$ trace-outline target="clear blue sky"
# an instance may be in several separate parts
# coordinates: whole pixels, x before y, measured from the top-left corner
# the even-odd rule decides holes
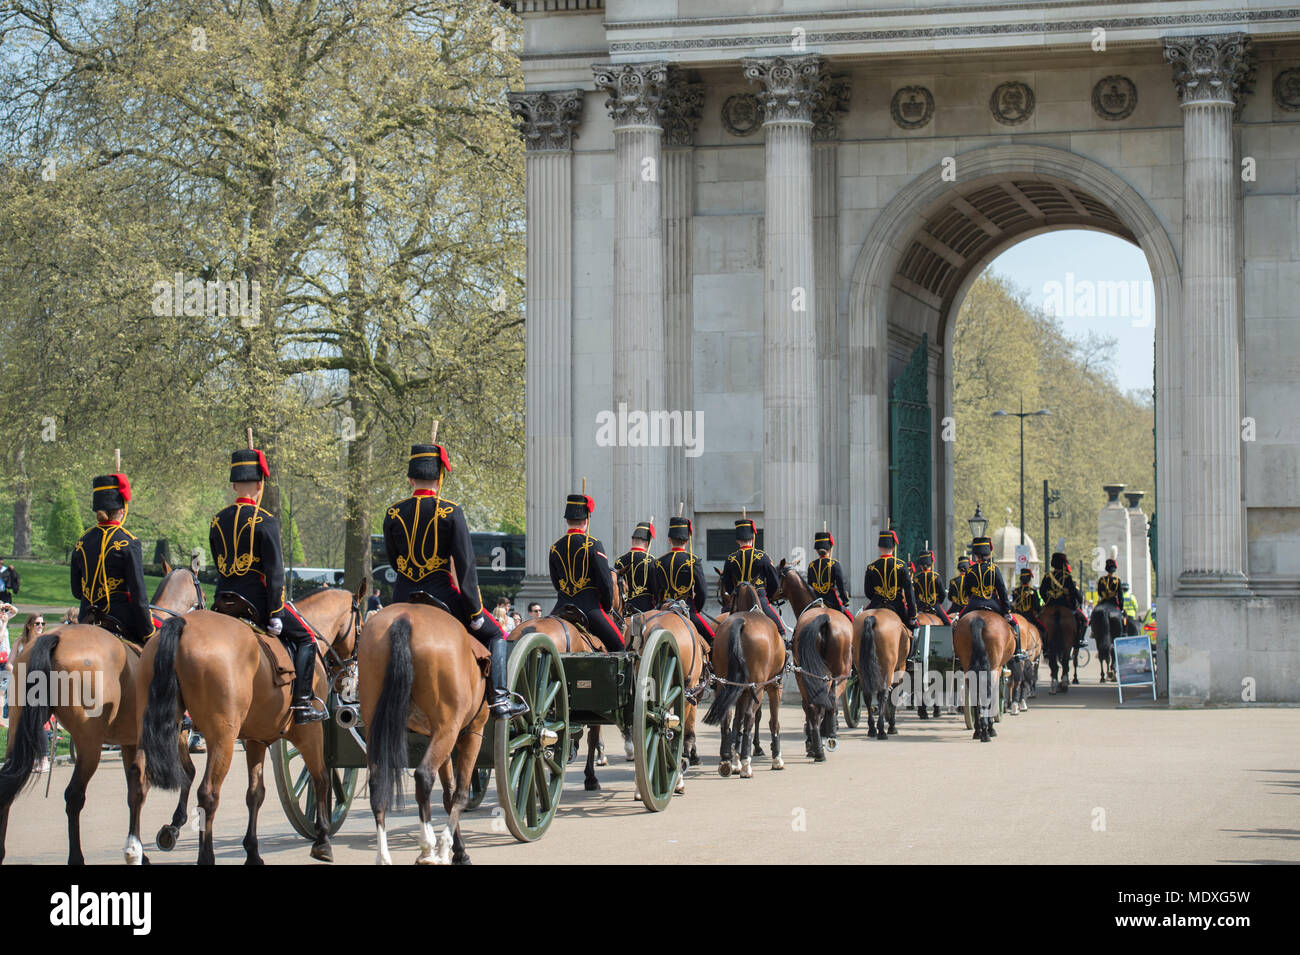
[[[1032,306],[1057,315],[1068,335],[1080,337],[1091,331],[1116,339],[1118,344],[1111,373],[1123,391],[1152,388],[1154,328],[1153,288],[1146,258],[1137,246],[1107,234],[1083,230],[1065,230],[1034,237],[1017,244],[993,260],[989,267],[1024,292]]]

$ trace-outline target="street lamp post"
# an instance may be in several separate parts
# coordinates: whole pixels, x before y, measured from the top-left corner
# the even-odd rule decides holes
[[[1007,416],[1015,416],[1019,418],[1020,440],[1020,510],[1019,523],[1021,544],[1025,544],[1024,515],[1024,418],[1031,416],[1043,416],[1050,415],[1050,411],[1043,409],[1032,412],[1023,412],[1023,396],[1021,396],[1019,404],[1020,410],[1016,412],[1010,412],[999,410],[992,413],[992,417]]]

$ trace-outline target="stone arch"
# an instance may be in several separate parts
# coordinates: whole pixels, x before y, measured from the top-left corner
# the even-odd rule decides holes
[[[1180,265],[1172,240],[1149,205],[1127,181],[1098,163],[1065,150],[1037,145],[1005,145],[978,148],[956,156],[957,181],[944,181],[942,166],[933,166],[906,185],[876,218],[865,237],[849,284],[848,349],[842,371],[849,383],[848,449],[849,527],[858,532],[848,541],[851,566],[860,567],[870,561],[873,532],[887,516],[889,447],[888,400],[892,359],[919,342],[922,331],[929,334],[931,396],[936,412],[934,490],[936,557],[952,566],[952,444],[941,441],[938,421],[951,410],[950,355],[953,318],[972,281],[997,254],[1033,235],[1064,228],[1091,228],[1117,235],[1138,245],[1146,255],[1155,290],[1157,419],[1157,499],[1163,513],[1178,513],[1180,497],[1181,424],[1177,375],[1182,298]],[[1160,592],[1171,593],[1178,574],[1179,521],[1161,522],[1157,557]]]

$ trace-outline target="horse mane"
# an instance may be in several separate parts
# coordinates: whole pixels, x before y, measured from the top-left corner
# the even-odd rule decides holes
[[[733,612],[737,612],[756,609],[759,607],[758,590],[750,581],[742,581],[737,586],[731,597],[731,607]],[[742,606],[742,594],[746,595],[743,599],[745,605]]]
[[[296,602],[311,598],[329,590],[340,589],[326,584],[319,584],[304,594],[298,595],[291,599]]]

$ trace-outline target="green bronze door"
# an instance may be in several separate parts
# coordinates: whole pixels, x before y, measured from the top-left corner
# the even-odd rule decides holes
[[[927,360],[928,346],[927,336],[923,335],[921,343],[914,351],[901,375],[893,382],[890,403],[890,497],[891,517],[900,541],[898,554],[902,558],[915,557],[932,536],[931,491],[931,411],[928,400]]]

